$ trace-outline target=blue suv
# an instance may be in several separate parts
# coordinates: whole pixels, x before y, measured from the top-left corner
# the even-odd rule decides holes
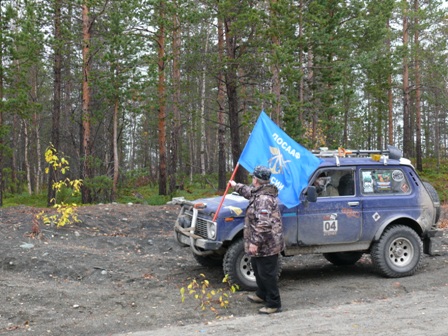
[[[422,182],[409,160],[401,158],[401,153],[395,149],[382,152],[356,151],[344,158],[330,152],[318,153],[324,159],[309,180],[308,187],[301,191],[301,204],[292,208],[281,207],[286,247],[284,256],[314,253],[322,253],[327,260],[336,265],[351,265],[356,263],[364,253],[369,253],[377,271],[384,276],[393,278],[413,275],[417,271],[424,253],[432,254],[437,246],[437,239],[440,234],[437,225],[440,215],[440,202],[436,191],[428,182]],[[256,285],[249,257],[244,253],[243,238],[244,218],[248,200],[235,193],[227,195],[216,221],[212,220],[222,197],[207,198],[191,201],[175,197],[170,203],[182,206],[174,227],[176,240],[183,246],[189,246],[198,263],[205,266],[221,265],[231,282],[246,290],[254,290]]]

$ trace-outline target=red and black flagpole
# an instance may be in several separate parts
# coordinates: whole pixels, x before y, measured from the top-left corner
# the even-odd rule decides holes
[[[216,221],[217,218],[223,203],[228,191],[229,187],[230,187],[230,183],[228,181],[226,188],[226,189],[221,200],[219,205],[213,218],[213,222]],[[238,162],[235,167],[233,172],[230,178],[230,180],[233,180],[239,166],[239,162]]]

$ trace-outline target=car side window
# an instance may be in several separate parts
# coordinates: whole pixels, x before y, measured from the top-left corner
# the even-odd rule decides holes
[[[318,172],[315,178],[312,183],[316,188],[318,198],[319,197],[332,197],[354,195],[355,192],[353,174],[353,170],[343,169],[323,169]]]
[[[401,169],[391,168],[384,168],[380,169],[365,169],[361,170],[360,178],[361,188],[361,192],[366,195],[383,194],[406,194],[410,193],[410,185],[404,173]]]
[[[350,196],[355,194],[355,190],[354,179],[353,174],[355,173],[353,171],[349,171],[342,176],[341,177],[339,181],[338,189],[340,196]]]

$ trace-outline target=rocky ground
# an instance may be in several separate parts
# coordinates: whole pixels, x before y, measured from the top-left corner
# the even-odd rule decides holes
[[[349,329],[359,334],[369,334],[361,328],[371,329],[371,325],[360,322],[363,315],[382,322],[373,329],[379,335],[389,335],[390,327],[386,322],[388,317],[400,331],[406,330],[408,335],[424,335],[440,322],[441,307],[446,308],[448,292],[448,238],[445,231],[441,253],[437,256],[425,256],[420,270],[412,277],[396,279],[385,279],[376,274],[367,255],[352,267],[335,267],[319,255],[293,257],[285,259],[280,285],[284,309],[283,313],[263,318],[257,315],[257,307],[246,300],[247,292],[240,291],[230,295],[228,308],[221,308],[215,299],[209,300],[206,310],[201,310],[198,301],[188,294],[182,303],[180,289],[189,285],[195,278],[199,281],[205,279],[210,282],[209,291],[228,288],[222,283],[223,275],[221,268],[206,268],[197,264],[188,249],[179,247],[174,241],[172,227],[179,210],[177,206],[157,206],[106,204],[79,208],[80,223],[60,228],[40,226],[40,234],[33,233],[33,218],[39,210],[24,206],[0,209],[0,335],[119,335],[185,335],[234,333],[251,334],[251,329],[261,335],[271,334],[267,326],[276,321],[286,334],[296,335],[314,329],[313,335],[336,335],[329,331],[329,325],[341,331],[340,335],[350,335],[345,324],[338,327],[344,317],[350,317]],[[420,316],[425,315],[425,325],[415,321],[421,333],[412,333],[413,324],[404,318],[412,311]],[[290,331],[291,321],[297,313],[295,329]],[[424,311],[416,310],[417,304],[424,304]],[[396,323],[405,323],[405,329],[401,328]],[[388,306],[392,313],[386,313]]]

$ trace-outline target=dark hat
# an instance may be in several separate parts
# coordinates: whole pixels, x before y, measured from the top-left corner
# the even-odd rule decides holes
[[[260,166],[255,167],[254,172],[253,171],[252,175],[263,181],[269,181],[271,174],[271,170],[267,167],[259,165]]]

